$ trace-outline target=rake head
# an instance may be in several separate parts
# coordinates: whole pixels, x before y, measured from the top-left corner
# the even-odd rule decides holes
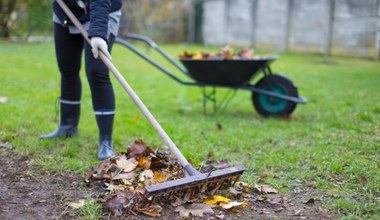
[[[194,175],[183,178],[162,183],[149,186],[146,187],[146,191],[145,195],[148,197],[153,196],[161,196],[167,194],[179,193],[180,191],[184,191],[188,190],[193,189],[200,192],[205,192],[209,185],[226,186],[233,185],[243,173],[246,168],[242,165],[236,166],[224,169],[213,171],[209,173],[198,173]]]

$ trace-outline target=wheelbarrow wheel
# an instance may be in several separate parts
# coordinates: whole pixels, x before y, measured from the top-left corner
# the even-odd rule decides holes
[[[261,115],[266,117],[273,116],[277,116],[284,117],[288,116],[295,110],[297,103],[263,94],[252,92],[252,102],[257,112]],[[294,97],[298,97],[298,93],[297,89],[291,80],[286,77],[282,75],[276,74],[270,74],[259,80],[257,84],[255,85],[257,88],[280,94]]]

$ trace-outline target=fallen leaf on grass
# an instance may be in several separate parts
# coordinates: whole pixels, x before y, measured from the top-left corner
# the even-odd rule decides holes
[[[216,206],[220,206],[224,209],[230,209],[234,207],[242,206],[244,207],[248,205],[247,202],[243,201],[242,202],[232,201],[229,199],[225,197],[216,195],[204,201],[204,204],[210,205],[212,207]]]
[[[131,118],[135,121],[140,121],[141,120],[141,116],[139,115],[135,115]]]
[[[231,200],[227,198],[222,196],[214,195],[214,196],[204,201],[204,204],[211,205],[211,206],[215,206],[223,204],[228,204],[230,201]]]
[[[359,181],[363,184],[367,184],[368,182],[368,178],[366,176],[362,175],[359,176]]]
[[[213,168],[222,169],[226,168],[230,166],[229,161],[227,159],[223,159],[219,161],[215,161],[210,164]]]
[[[223,126],[219,123],[217,123],[216,126],[217,130],[221,130],[219,131],[223,130]]]
[[[204,214],[213,214],[214,212],[210,206],[206,204],[198,203],[194,203],[190,205],[187,208],[183,206],[178,206],[175,210],[175,211],[180,213],[178,214],[183,218],[187,218],[191,215],[190,214],[195,216],[202,217],[203,217]]]
[[[294,215],[297,216],[301,215],[302,210],[300,209],[296,210],[294,210]]]
[[[0,104],[5,104],[7,101],[7,97],[0,96]]]
[[[240,206],[245,207],[248,205],[246,201],[239,202],[235,201],[231,201],[233,202],[230,202],[227,204],[220,206],[224,209],[229,209]]]
[[[257,190],[261,193],[264,194],[277,194],[278,192],[277,190],[267,185],[261,185],[255,184],[254,187]]]
[[[257,183],[266,178],[267,178],[268,175],[267,174],[263,174],[261,175],[257,178],[256,183]]]
[[[8,142],[3,142],[5,143],[1,142],[0,143],[0,148],[11,148],[12,147],[10,143]]]
[[[77,209],[82,207],[86,204],[86,200],[82,199],[79,200],[75,202],[71,202],[67,204],[68,206],[74,209]]]

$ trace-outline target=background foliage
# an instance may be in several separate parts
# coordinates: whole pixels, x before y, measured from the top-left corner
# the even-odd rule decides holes
[[[186,36],[187,30],[188,16],[190,8],[188,7],[189,1],[183,0],[124,0],[124,16],[121,34],[122,35],[128,32],[132,32],[148,36],[157,41],[170,42],[178,42],[183,41]]]
[[[51,5],[52,1],[48,0],[0,0],[0,7],[1,37],[5,38],[9,38],[11,36],[29,36],[35,34],[45,33],[51,31],[51,26],[52,14]]]
[[[122,35],[130,31],[149,36],[155,40],[169,42],[178,42],[185,39],[187,34],[187,26],[190,2],[185,0],[123,0],[123,17],[121,23],[121,33]],[[51,33],[52,25],[52,0],[0,0],[0,15],[1,37],[6,38],[13,36],[25,37],[33,35],[45,35]]]

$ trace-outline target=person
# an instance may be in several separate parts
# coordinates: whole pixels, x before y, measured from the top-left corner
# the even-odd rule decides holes
[[[110,52],[115,39],[117,35],[121,14],[122,0],[63,0],[82,24],[88,32],[91,43],[87,43],[79,31],[68,18],[55,0],[53,4],[54,42],[57,63],[61,78],[61,82],[60,86],[61,92],[59,99],[60,105],[60,122],[58,128],[52,133],[41,135],[39,139],[49,139],[63,137],[72,137],[78,135],[78,127],[80,115],[81,93],[81,83],[80,74],[82,54],[84,50],[85,69],[90,88],[92,99],[92,104],[99,132],[99,143],[97,156],[100,161],[111,157],[115,155],[115,151],[112,142],[113,125],[115,110],[115,97],[113,87],[111,83],[108,69],[104,63],[99,59],[99,49],[110,59],[111,57]]]

